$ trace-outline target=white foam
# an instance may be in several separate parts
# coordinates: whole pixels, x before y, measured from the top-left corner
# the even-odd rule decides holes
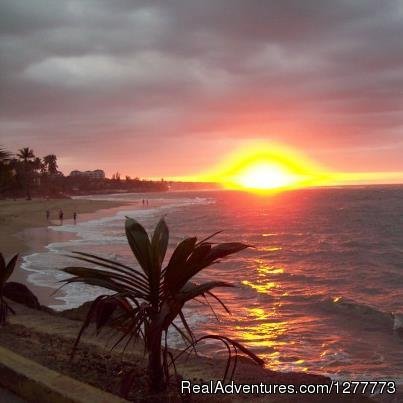
[[[394,320],[393,329],[396,330],[403,329],[403,314],[394,314],[393,316]]]
[[[49,227],[53,230],[59,232],[65,232],[75,235],[73,239],[62,242],[54,242],[47,245],[44,252],[38,252],[24,257],[21,267],[28,272],[28,281],[36,285],[49,287],[55,289],[60,287],[60,281],[71,277],[60,270],[71,264],[71,258],[64,255],[72,250],[84,250],[91,253],[91,245],[94,250],[100,246],[104,248],[102,254],[108,256],[108,246],[126,244],[127,240],[123,232],[124,217],[129,216],[141,220],[146,224],[153,225],[156,218],[169,211],[177,208],[203,204],[210,204],[215,202],[208,198],[192,198],[154,199],[150,201],[162,204],[158,207],[139,209],[130,209],[120,210],[113,215],[82,222],[75,225],[68,224]],[[63,287],[64,294],[55,297],[64,303],[50,306],[58,310],[62,310],[76,307],[87,301],[92,300],[100,294],[105,293],[105,289],[78,284]],[[123,198],[121,194],[101,196],[78,196],[77,199],[116,200],[122,201]],[[133,201],[133,195],[125,194],[124,197],[129,201]],[[114,254],[110,251],[109,255]]]

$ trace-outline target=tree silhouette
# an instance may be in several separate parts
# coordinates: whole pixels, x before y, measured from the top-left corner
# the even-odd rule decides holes
[[[35,157],[33,150],[28,147],[27,147],[20,149],[17,154],[17,157],[23,162],[24,168],[23,180],[25,184],[26,191],[26,195],[28,200],[31,200],[30,185],[30,183],[32,179],[32,163]]]
[[[0,145],[0,162],[2,162],[6,161],[11,157],[11,153],[6,150],[2,147]]]
[[[45,166],[46,164],[47,172],[50,174],[56,174],[57,172],[58,165],[57,164],[57,159],[56,155],[52,154],[45,156],[43,159]]]
[[[25,163],[27,164],[28,162],[32,161],[35,157],[33,150],[28,147],[26,147],[19,150],[18,149],[17,157]]]

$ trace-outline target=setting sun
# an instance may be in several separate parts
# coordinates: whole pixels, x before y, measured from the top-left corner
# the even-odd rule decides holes
[[[259,162],[250,165],[243,170],[239,174],[235,179],[235,182],[239,184],[241,187],[260,190],[282,188],[292,186],[296,181],[296,177],[290,173],[286,172],[284,168],[281,167],[268,162]]]
[[[200,177],[203,180],[221,183],[224,187],[229,189],[250,190],[260,192],[289,189],[310,186],[315,186],[323,183],[329,179],[329,173],[322,167],[310,160],[300,152],[280,144],[276,143],[250,141],[227,155],[218,166],[212,167],[211,171]]]

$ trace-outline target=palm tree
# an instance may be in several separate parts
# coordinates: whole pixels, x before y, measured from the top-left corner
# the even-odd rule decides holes
[[[18,149],[17,157],[25,163],[27,163],[33,160],[35,157],[33,150],[28,147],[26,147],[19,150]]]
[[[43,159],[45,165],[46,165],[48,173],[51,174],[56,174],[57,172],[58,165],[57,164],[57,159],[56,155],[52,154],[45,156]]]
[[[10,166],[10,161],[11,153],[2,147],[0,145],[0,189],[2,189],[6,188],[10,185],[12,176],[12,172]]]
[[[198,341],[210,338],[223,341],[230,352],[230,344],[236,353],[241,351],[262,365],[262,360],[235,341],[220,335],[209,335],[196,340],[184,316],[182,309],[186,302],[202,297],[213,297],[229,312],[220,299],[211,290],[217,287],[232,287],[232,284],[221,281],[211,281],[201,284],[197,284],[191,281],[196,274],[227,256],[245,249],[249,246],[239,242],[212,244],[209,240],[213,235],[198,242],[196,237],[187,238],[178,244],[171,256],[167,265],[163,269],[163,263],[169,241],[169,230],[163,218],[159,221],[150,240],[145,229],[134,219],[126,218],[125,229],[127,240],[141,271],[136,268],[112,260],[81,252],[75,252],[75,258],[88,263],[95,264],[99,268],[93,268],[78,266],[67,267],[62,270],[74,276],[64,280],[65,284],[78,282],[101,287],[113,291],[113,295],[102,295],[94,300],[77,338],[73,351],[73,355],[83,332],[95,318],[97,332],[107,325],[120,332],[116,345],[125,342],[125,349],[130,341],[139,337],[143,339],[148,358],[148,375],[152,391],[161,391],[167,387],[169,380],[169,368],[176,361],[168,351],[167,336],[169,329],[174,328],[188,344],[188,348],[193,347]],[[129,373],[122,385],[127,393],[131,386],[133,377]],[[180,318],[183,327],[179,327],[173,320]],[[228,376],[229,360],[224,377]],[[166,341],[162,348],[162,340]]]
[[[42,158],[36,157],[35,158],[32,162],[31,160],[31,167],[32,167],[34,171],[41,171],[42,167],[43,167],[43,163],[41,159]]]
[[[22,160],[24,168],[24,179],[26,191],[27,199],[31,201],[30,184],[32,178],[31,177],[31,172],[32,168],[31,164],[35,157],[33,150],[28,147],[26,147],[19,150],[18,149],[17,157],[21,160]]]
[[[6,161],[11,157],[11,153],[0,146],[0,163],[2,163]]]

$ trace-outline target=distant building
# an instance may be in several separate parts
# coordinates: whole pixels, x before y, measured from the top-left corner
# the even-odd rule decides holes
[[[83,172],[76,170],[72,170],[74,171],[71,171],[69,175],[70,177],[74,177],[83,176]]]
[[[75,170],[71,171],[70,175],[68,176],[73,177],[87,177],[93,179],[105,179],[105,173],[103,170],[97,169],[96,170],[90,171],[83,171]]]
[[[105,179],[105,172],[103,170],[97,169],[96,170],[90,171],[86,171],[89,177],[96,179]]]

